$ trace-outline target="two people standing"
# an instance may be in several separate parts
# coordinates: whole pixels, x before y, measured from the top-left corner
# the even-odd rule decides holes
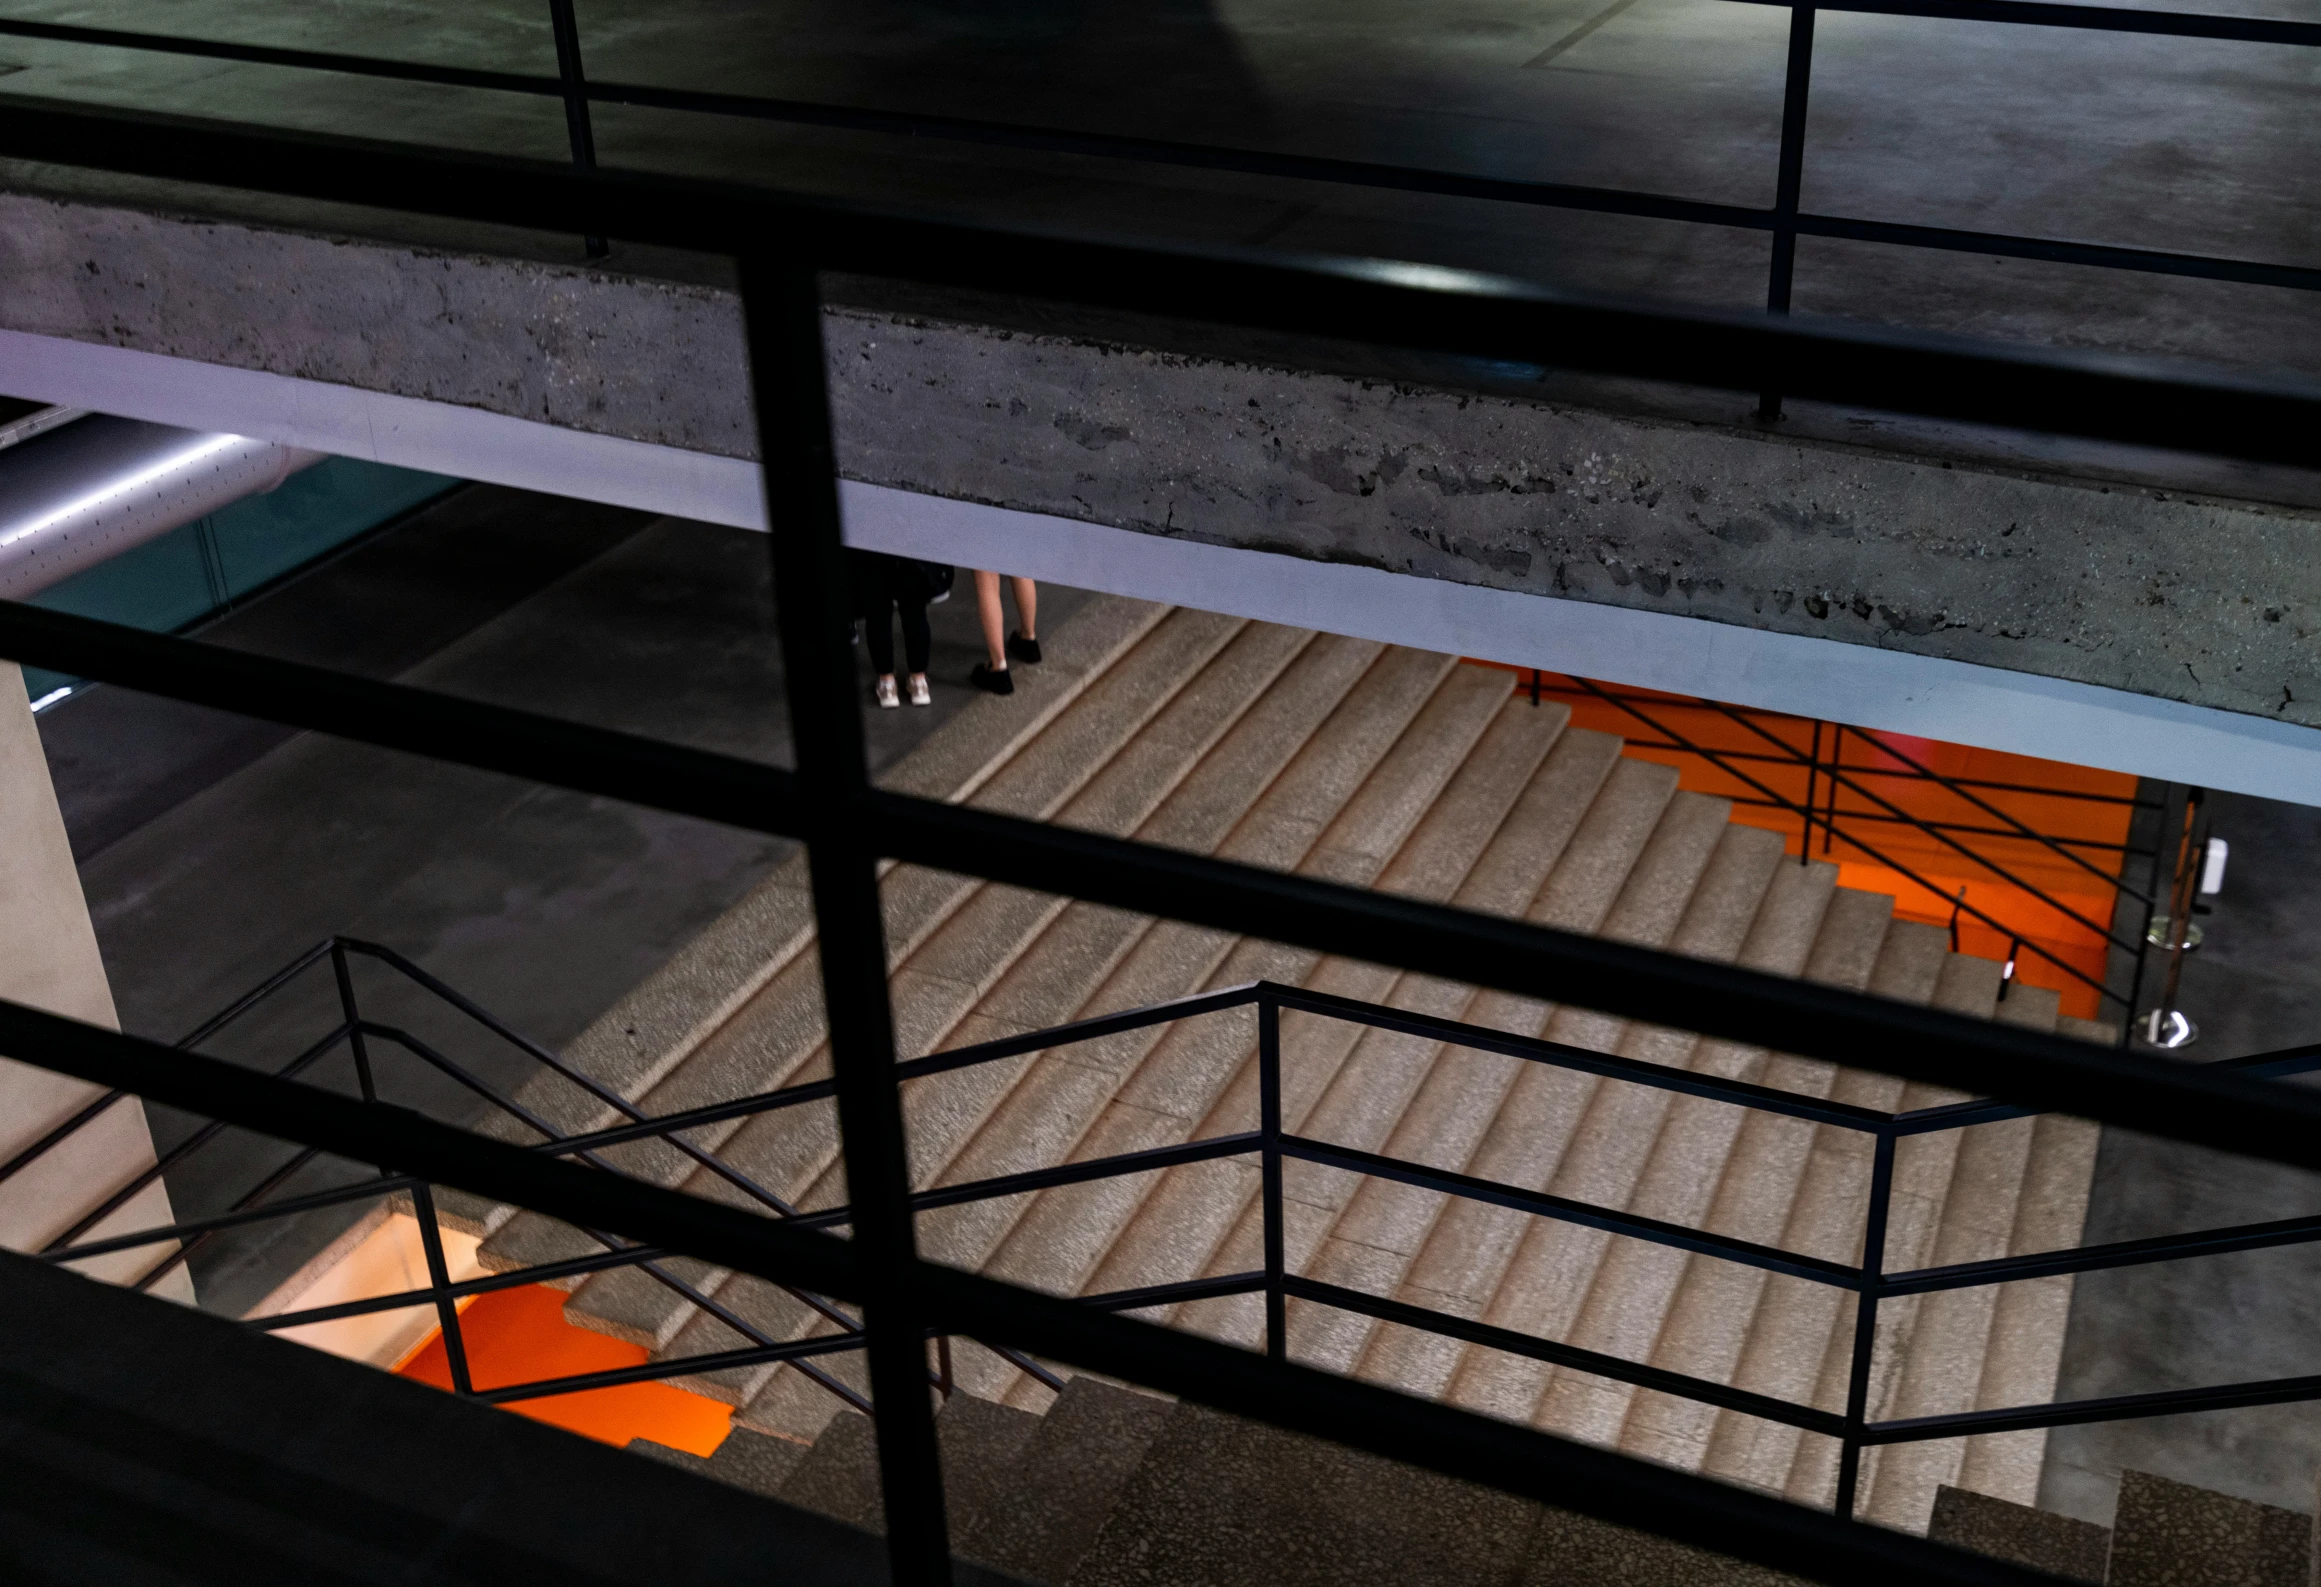
[[[949,596],[956,573],[952,567],[878,552],[851,549],[846,552],[852,601],[877,674],[874,695],[880,708],[897,708],[901,702],[895,667],[893,628],[899,620],[903,635],[909,699],[914,707],[932,704],[927,672],[932,647],[927,605]],[[1020,625],[1014,634],[1006,634],[999,574],[975,573],[980,618],[991,661],[977,664],[970,675],[975,686],[1000,695],[1014,692],[1009,659],[1037,665],[1042,656],[1036,636],[1036,584],[1029,578],[1012,579]]]

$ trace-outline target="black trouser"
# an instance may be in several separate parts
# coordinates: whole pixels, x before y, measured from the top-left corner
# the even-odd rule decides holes
[[[877,674],[888,675],[895,673],[892,619],[899,614],[909,671],[915,674],[927,672],[930,658],[931,634],[925,601],[880,591],[864,603],[865,640]]]

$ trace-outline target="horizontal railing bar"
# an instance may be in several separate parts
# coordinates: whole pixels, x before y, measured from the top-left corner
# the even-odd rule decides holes
[[[1106,1312],[1130,1311],[1157,1305],[1227,1297],[1264,1290],[1267,1281],[1265,1272],[1254,1270],[1210,1277],[1145,1286],[1072,1298],[1076,1303]]]
[[[1376,1387],[1252,1355],[1216,1343],[931,1263],[907,1262],[887,1278],[910,1291],[932,1330],[992,1340],[1061,1363],[1122,1378],[1222,1409],[1658,1534],[1715,1537],[1720,1552],[1836,1584],[1871,1575],[1900,1586],[2038,1585],[2037,1575],[1740,1491]],[[349,1100],[15,1004],[0,1002],[0,1050],[59,1072],[398,1170],[767,1279],[858,1303],[862,1298],[855,1253],[847,1243],[675,1191],[578,1167],[435,1123],[405,1110]]]
[[[560,1395],[768,1363],[796,1361],[862,1348],[862,1334],[856,1331],[666,1360],[651,1360],[632,1366],[490,1389],[476,1389],[469,1397],[484,1404],[507,1404]]]
[[[655,85],[590,79],[579,90],[593,102],[1083,157],[1765,231],[1780,223],[1771,210],[1620,189],[1492,176],[1357,160]],[[1793,222],[1800,234],[2310,290],[2321,289],[2321,270],[2251,261],[1802,213]],[[72,25],[0,19],[0,34],[562,99],[568,88],[556,77]],[[2152,17],[2171,23],[2316,30],[2311,26],[2085,6],[1979,7],[1975,19],[2238,39],[2254,35],[2148,25]],[[1914,15],[1950,14],[1901,0],[1889,5],[1865,0],[1835,9]],[[2037,12],[2036,16],[1986,15],[1991,10]],[[2311,38],[2272,38],[2269,42],[2311,43]],[[2059,20],[2092,14],[2108,21]]]
[[[925,1211],[1079,1183],[1130,1175],[1250,1153],[1262,1146],[1258,1132],[1246,1132],[989,1178],[917,1192],[910,1197],[913,1210]]]
[[[1935,831],[2004,838],[2019,842],[2029,841],[2006,829],[1893,815],[1867,810],[1840,809],[1833,818],[1842,821],[1858,820],[1919,827]],[[1725,793],[1718,796],[1738,805],[1796,811],[1795,801],[1738,793]],[[2084,838],[2060,838],[2055,841],[2077,848],[2089,848],[2121,853],[2132,852],[2132,845]],[[1628,740],[1628,748],[1679,748],[1652,744],[1647,741]],[[1744,758],[1721,750],[1721,757],[1734,759]],[[1817,821],[1828,819],[1817,814]]]
[[[1846,1426],[1841,1416],[1659,1368],[1347,1288],[1294,1274],[1284,1274],[1284,1287],[1290,1295],[1416,1329],[1450,1336],[1472,1343],[1709,1404],[1832,1437],[1841,1436]]]
[[[1438,266],[1209,247],[1111,244],[874,212],[860,205],[697,179],[382,144],[373,140],[237,128],[193,119],[24,99],[0,99],[0,155],[738,255],[759,248],[814,267],[1298,334],[1342,337],[1355,325],[1369,342],[1735,390],[1781,390],[1796,397],[2270,461],[2307,460],[2321,385],[2302,376],[2221,370],[2164,359],[2043,346],[1986,344],[1928,331],[1609,299]]]
[[[668,1251],[642,1246],[628,1246],[609,1251],[458,1281],[446,1285],[441,1293],[454,1299],[586,1275],[668,1256]],[[291,1312],[239,1318],[240,1323],[254,1331],[268,1332],[431,1304],[438,1296],[433,1289],[414,1289]]]
[[[1281,1006],[1471,1048],[1850,1129],[1873,1132],[1887,1128],[1890,1115],[1746,1082],[1673,1069],[1665,1066],[1365,1002],[1279,983],[1265,982],[1265,995]]]
[[[1977,254],[2192,279],[2218,280],[2303,291],[2321,290],[2321,269],[2272,263],[2106,245],[1804,213],[1796,218],[1800,234],[1926,250]],[[1870,6],[1847,6],[1837,9],[1864,10]],[[1766,0],[1743,0],[1747,3],[1770,3]]]
[[[1037,1051],[1080,1043],[1176,1020],[1250,1005],[1258,1001],[1258,982],[1244,984],[1076,1021],[1068,1024],[943,1051],[896,1064],[896,1075],[901,1080],[917,1079]]]
[[[1879,1286],[1881,1294],[1915,1294],[2033,1278],[2145,1265],[2166,1261],[2309,1243],[2321,1239],[2321,1215],[2019,1255],[1891,1274]]]
[[[1867,1424],[1862,1437],[1864,1444],[1893,1444],[1992,1433],[2089,1424],[2227,1409],[2306,1402],[2321,1399],[2321,1375],[2255,1381],[2222,1387],[2159,1391],[2061,1403],[2045,1406],[1976,1411]]]
[[[1639,1215],[1285,1133],[1280,1149],[1287,1157],[1534,1214],[1845,1289],[1858,1290],[1863,1281],[1860,1269]]]
[[[916,1212],[1163,1169],[1172,1166],[1245,1154],[1259,1148],[1259,1137],[1254,1133],[1243,1133],[1032,1170],[912,1193],[911,1204]],[[851,1207],[845,1204],[784,1220],[792,1226],[804,1229],[826,1229],[851,1223]]]
[[[1081,1021],[1074,1024],[940,1052],[896,1064],[897,1079],[913,1080],[1057,1046],[1094,1039],[1155,1024],[1241,1006],[1255,1000],[1251,986],[1241,986]],[[639,1140],[835,1097],[835,1080],[820,1080],[663,1115],[641,1116],[632,1122],[567,1137],[554,1144],[559,1152],[587,1150]]]
[[[1762,973],[1058,826],[873,789],[871,826],[893,857],[1070,897],[1371,960],[1383,957],[1408,969],[1980,1093],[2303,1167],[2321,1166],[2321,1098],[2303,1090]],[[264,717],[402,747],[758,831],[799,835],[794,778],[775,768],[533,717],[529,713],[351,680],[358,693],[314,685],[315,669],[0,602],[0,653],[73,672],[227,709],[248,695]],[[1891,1127],[1880,1115],[1847,1116],[1823,1106],[1807,1116],[1860,1128]],[[1524,1056],[1501,1033],[1473,1030],[1458,1041]],[[1746,1104],[1795,1114],[1797,1098],[1771,1091],[1746,1096]],[[375,728],[362,706],[380,688],[390,720]],[[271,703],[268,685],[286,683],[295,710]],[[1594,1068],[1605,1058],[1572,1050],[1566,1061]],[[1284,1004],[1331,1005],[1285,988]],[[1663,1069],[1647,1083],[1684,1084]],[[685,777],[657,775],[661,766],[683,766]]]
[[[92,1241],[39,1255],[51,1264],[66,1264],[173,1240],[194,1237],[373,1197],[409,1191],[418,1181],[410,1177],[399,1175],[364,1179],[352,1185],[311,1193],[282,1202],[270,1203]]]
[[[2243,17],[2086,5],[2045,3],[2041,0],[1839,0],[1816,9],[1839,12],[1982,22],[2312,47],[2321,45],[2321,24]],[[1790,0],[1741,0],[1786,9]]]
[[[1913,1135],[2031,1116],[2043,1111],[2057,1111],[2095,1117],[2084,1108],[2068,1107],[2045,1110],[1985,1099],[1940,1105],[1894,1115],[1892,1127],[1896,1135]],[[2276,1052],[2193,1064],[2190,1068],[2275,1078],[2305,1073],[2321,1068],[2321,1044],[2312,1044]]]

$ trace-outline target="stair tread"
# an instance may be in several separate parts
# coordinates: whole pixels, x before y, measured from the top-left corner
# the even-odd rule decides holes
[[[1182,839],[1218,843],[1247,802],[1344,693],[1376,647],[1330,640],[1307,666],[1315,636],[1303,631],[1252,623],[1243,627],[1134,739],[1083,784],[1058,817],[1100,830],[1134,832],[1159,822]],[[1092,946],[1087,933],[1068,941],[1050,930],[1070,901],[1019,889],[985,885],[933,932],[889,978],[899,1046],[908,1054],[962,1042],[946,1040],[1023,957],[1052,942],[1066,955]],[[1028,1058],[973,1068],[914,1085],[904,1092],[906,1128],[919,1178],[935,1172],[1025,1072]],[[844,1172],[831,1129],[800,1130],[790,1120],[772,1119],[737,1134],[721,1155],[780,1186],[805,1210],[822,1210],[845,1202]],[[772,1286],[748,1281],[732,1287],[730,1311],[776,1339],[829,1324]],[[732,1369],[687,1381],[706,1392],[744,1404],[777,1378],[799,1392],[798,1374],[770,1367]],[[724,1321],[696,1313],[666,1346],[678,1357],[729,1348],[740,1341]],[[607,1274],[602,1286],[626,1304],[678,1310],[628,1276]],[[1112,929],[1115,950],[1137,929],[1137,917],[1106,910],[1082,915]],[[1058,1023],[1070,1014],[1070,1000],[1051,1006],[1036,1023]],[[569,1310],[586,1310],[598,1281],[579,1290]],[[706,1195],[716,1187],[698,1173],[689,1188]],[[829,1370],[859,1375],[859,1363],[840,1362]],[[783,1432],[811,1429],[776,1423]]]
[[[956,1539],[957,1552],[973,1561],[1049,1587],[1063,1587],[1088,1552],[1124,1490],[1174,1410],[1169,1401],[1083,1375],[1073,1378],[1039,1422],[1038,1431]]]
[[[1274,780],[1326,724],[1377,660],[1381,646],[1325,636],[1305,648],[1155,809],[1138,836],[1159,825],[1180,842],[1211,849],[1227,840]],[[1075,902],[1060,909],[940,1044],[952,1047],[1069,1021],[1153,925],[1147,918]],[[1014,1164],[981,1163],[962,1176],[950,1172],[953,1160],[988,1129],[1034,1072],[1061,1066],[1079,1067],[1068,1052],[980,1066],[920,1082],[906,1094],[906,1118],[917,1183],[955,1182],[1053,1162],[1078,1131],[1034,1104],[1013,1116],[1049,1126],[1019,1147]],[[980,1252],[954,1256],[941,1231],[1007,1215],[1012,1205],[1002,1202],[959,1208],[949,1220],[925,1220],[921,1247],[936,1259],[973,1261]],[[778,1370],[727,1380],[738,1397],[820,1395]],[[796,1304],[776,1301],[766,1311],[736,1306],[761,1327],[788,1332],[808,1322]],[[700,1318],[671,1347],[679,1354],[722,1347],[722,1325]],[[842,1172],[835,1163],[801,1200],[808,1208],[841,1200]],[[797,1418],[769,1401],[753,1413],[786,1431],[803,1432]],[[843,1362],[835,1368],[843,1376],[855,1368]]]

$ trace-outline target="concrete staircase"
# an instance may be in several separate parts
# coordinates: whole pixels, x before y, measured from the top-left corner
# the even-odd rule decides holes
[[[1774,1587],[1795,1578],[1230,1416],[1083,1378],[1073,1380],[1043,1416],[957,1394],[936,1417],[952,1546],[959,1557],[1011,1577],[1052,1587],[1328,1587],[1353,1579],[1443,1587]],[[2072,1580],[2118,1587],[2309,1587],[2314,1549],[2311,1517],[2132,1471],[2123,1474],[2116,1519],[2109,1528],[1946,1485],[1931,1508],[1933,1539]],[[869,1531],[885,1530],[871,1422],[849,1411],[836,1416],[811,1445],[736,1429],[709,1459],[640,1442],[632,1451]]]
[[[1512,675],[1390,646],[1105,598],[1056,633],[1011,698],[974,701],[888,780],[905,790],[2094,1038],[2097,1028],[2058,1018],[2053,992],[2002,988],[1997,964],[1950,953],[1938,929],[1892,919],[1890,898],[1836,888],[1834,867],[1786,860],[1777,834],[1731,823],[1727,802],[1678,790],[1674,772],[1515,694]],[[1857,1254],[1870,1157],[1861,1136],[1312,1016],[1288,1015],[1283,1026],[1285,1121],[1335,1142],[1851,1262]],[[884,875],[898,1033],[906,1054],[959,1046],[1260,977],[1875,1108],[1928,1106],[1951,1094],[1683,1032],[915,868]],[[1289,1165],[1289,1260],[1315,1277],[1839,1410],[1853,1321],[1837,1291],[1348,1173]],[[955,1183],[1255,1127],[1254,1023],[1218,1015],[912,1082],[905,1103],[919,1184]],[[788,867],[581,1038],[569,1057],[655,1114],[816,1078],[829,1072],[803,866]],[[1829,1502],[1835,1449],[1785,1428],[1324,1308],[1293,1302],[1290,1347],[1299,1359],[1812,1502]],[[1237,1159],[947,1209],[921,1217],[929,1256],[1060,1294],[1113,1291],[1260,1266],[1256,1163]],[[2096,1137],[2083,1122],[2041,1118],[1912,1139],[1900,1155],[1888,1268],[1948,1263],[2077,1243]],[[1881,1318],[1874,1417],[2039,1401],[2051,1393],[2071,1288],[2061,1279],[1889,1304]],[[844,1203],[833,1108],[826,1102],[692,1133],[725,1176],[658,1142],[615,1151],[626,1171],[747,1206],[734,1174],[809,1210]],[[2044,1438],[2022,1434],[1886,1450],[1865,1466],[1865,1514],[1923,1531],[1942,1483],[2026,1502],[2035,1494]],[[733,1348],[745,1339],[664,1283],[624,1269],[578,1282],[567,1315],[671,1358]],[[740,1426],[793,1439],[819,1435],[840,1402],[792,1366],[686,1380],[735,1405]],[[536,1216],[455,1199],[487,1265],[506,1270],[598,1250],[584,1234]],[[720,1309],[777,1339],[830,1331],[830,1323],[775,1288],[689,1262],[667,1264]],[[961,1344],[959,1381],[979,1399],[1039,1410],[1051,1393],[994,1354]],[[1246,1344],[1261,1337],[1260,1302],[1243,1297],[1175,1307],[1173,1323]],[[603,1105],[544,1080],[523,1101],[566,1130],[614,1122]]]

